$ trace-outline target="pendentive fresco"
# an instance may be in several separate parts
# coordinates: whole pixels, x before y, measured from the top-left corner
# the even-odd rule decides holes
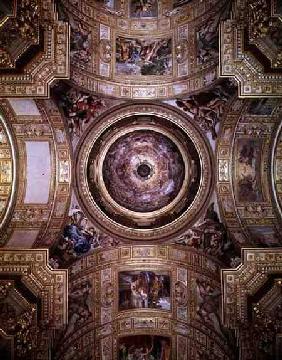
[[[282,297],[282,155],[281,0],[208,0],[19,0],[0,2],[0,360],[282,360]]]

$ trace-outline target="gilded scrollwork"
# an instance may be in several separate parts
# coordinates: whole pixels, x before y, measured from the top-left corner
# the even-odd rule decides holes
[[[235,269],[231,270],[222,270],[223,292],[223,318],[225,325],[236,330],[238,340],[240,348],[242,360],[265,359],[278,359],[279,356],[281,325],[281,249],[253,249],[242,249],[242,264]]]
[[[99,93],[103,95],[126,99],[143,99],[168,98],[195,91],[210,85],[216,78],[216,65],[218,57],[218,40],[219,21],[225,18],[231,7],[222,0],[204,1],[204,5],[197,11],[188,3],[178,12],[179,6],[173,6],[172,2],[161,1],[157,2],[123,1],[110,6],[93,1],[86,6],[82,1],[78,0],[75,6],[66,0],[61,0],[60,7],[63,18],[68,20],[72,26],[71,45],[71,59],[73,68],[71,75],[72,82],[88,91]],[[215,5],[220,9],[219,15],[211,10]]]
[[[22,97],[26,96],[39,97],[46,97],[49,93],[49,87],[51,82],[56,78],[68,78],[69,74],[69,29],[67,24],[57,19],[53,0],[42,1],[38,0],[19,0],[14,2],[15,11],[5,21],[0,24],[0,44],[1,50],[0,54],[1,82],[1,97]],[[29,56],[32,48],[35,56]]]
[[[255,1],[238,1],[235,2],[232,20],[226,20],[221,27],[220,71],[222,77],[234,77],[239,84],[239,96],[244,97],[281,97],[282,93],[281,82],[281,38],[282,28],[280,15],[273,10],[276,6],[276,0],[267,1],[263,0]]]
[[[184,117],[172,108],[152,104],[140,105],[128,106],[117,108],[105,116],[102,121],[97,121],[91,129],[86,138],[82,137],[78,145],[77,170],[77,182],[78,198],[84,201],[80,204],[84,212],[98,228],[115,238],[130,238],[136,240],[149,240],[159,238],[164,235],[168,236],[176,231],[184,228],[185,219],[191,221],[192,215],[196,216],[202,205],[208,198],[212,181],[210,169],[211,161],[208,147],[204,139]],[[119,196],[109,190],[106,183],[104,168],[101,164],[105,164],[106,160],[98,154],[96,158],[98,144],[107,150],[99,151],[106,154],[110,145],[114,146],[127,137],[140,135],[149,129],[153,145],[169,148],[173,146],[177,149],[171,153],[168,149],[168,154],[164,159],[160,154],[157,161],[153,152],[149,157],[149,165],[146,165],[146,156],[140,155],[136,159],[140,158],[136,165],[138,169],[135,177],[135,168],[128,172],[133,174],[129,181],[141,182],[148,176],[152,176],[153,187],[159,176],[161,165],[163,161],[171,163],[170,157],[177,153],[178,159],[172,170],[172,175],[176,171],[187,180],[179,184],[179,188],[169,204],[157,204],[157,208],[151,209],[151,197],[159,188],[149,191],[146,202],[149,210],[142,210],[145,205],[140,202],[141,196],[136,189],[135,195],[130,197],[128,193],[132,189],[121,184],[124,196],[129,199],[128,204],[131,208],[124,206]],[[104,131],[106,138],[109,134],[111,129],[115,129],[116,135],[105,141],[98,139],[97,135]],[[189,217],[180,216],[170,223],[171,213],[180,214],[189,210]],[[138,174],[140,164],[150,172],[143,176]],[[191,188],[191,196],[184,198],[187,187]],[[159,140],[160,132],[169,140],[169,146],[166,140]],[[140,203],[141,210],[134,211],[135,202]],[[189,209],[187,204],[192,202],[192,193],[195,200]],[[92,172],[93,165],[97,174],[93,179]],[[115,152],[115,156],[119,156],[120,145]],[[113,181],[119,181],[117,176],[111,177]],[[166,181],[176,181],[174,177]],[[199,156],[203,165],[200,167]],[[179,198],[183,199],[180,207]],[[169,127],[174,128],[173,134]],[[187,144],[184,149],[181,144]],[[190,174],[186,169],[191,168]],[[135,151],[134,147],[129,155]],[[163,171],[163,177],[167,175]],[[199,176],[202,180],[199,183]]]
[[[0,271],[1,275],[0,284],[0,323],[1,337],[13,339],[14,347],[8,351],[18,359],[36,359],[40,356],[41,359],[48,359],[51,335],[53,330],[61,327],[67,322],[67,270],[52,270],[48,264],[48,250],[1,249],[0,252]]]
[[[15,144],[13,138],[5,133],[4,123],[2,123],[0,139],[0,167],[4,167],[0,177],[2,191],[0,198],[0,213],[5,214],[13,204],[14,208],[10,223],[3,232],[0,242],[2,246],[15,239],[19,240],[23,231],[29,231],[31,226],[37,235],[30,240],[29,246],[36,245],[50,244],[57,240],[61,225],[64,221],[65,212],[67,211],[70,194],[70,150],[62,118],[56,105],[50,100],[35,103],[31,100],[17,100],[1,100],[1,107],[4,118],[8,120],[11,125],[13,133],[16,139]],[[49,193],[46,200],[37,200],[29,201],[25,199],[28,189],[28,183],[31,179],[26,178],[28,164],[27,149],[28,144],[39,144],[43,142],[51,149],[50,154],[53,164],[50,187],[41,190]],[[16,113],[16,106],[32,106],[37,115],[20,115]],[[5,196],[10,196],[10,203],[4,203]],[[17,161],[12,160],[17,152]],[[19,183],[16,192],[14,183]]]
[[[83,258],[71,266],[69,294],[70,308],[70,321],[64,332],[58,338],[56,359],[71,359],[76,349],[82,349],[77,355],[78,359],[86,358],[123,359],[120,354],[137,354],[143,349],[154,355],[158,348],[168,352],[172,359],[193,359],[208,353],[215,359],[233,359],[225,337],[226,333],[221,324],[219,315],[220,285],[218,271],[210,272],[211,261],[197,251],[177,246],[136,246],[123,246],[110,250],[99,250]],[[162,306],[164,300],[170,298],[171,307]],[[79,336],[87,333],[87,339]],[[126,302],[131,298],[133,303]]]
[[[268,179],[273,178],[273,169],[269,165],[269,157],[272,151],[271,139],[279,123],[280,110],[277,100],[258,99],[249,101],[234,100],[222,123],[220,138],[217,144],[217,190],[221,206],[222,214],[235,242],[240,246],[251,243],[263,246],[278,246],[281,241],[279,233],[280,221],[275,209],[272,199],[271,187]]]
[[[16,179],[16,147],[12,133],[5,115],[1,110],[0,117],[0,229],[4,227],[12,207],[14,205]]]

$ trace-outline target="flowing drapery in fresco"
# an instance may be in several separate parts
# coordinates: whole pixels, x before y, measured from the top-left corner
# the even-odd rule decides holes
[[[168,38],[164,39],[135,39],[131,38],[117,37],[116,42],[116,75],[133,75],[138,76],[142,75],[149,76],[153,75],[157,76],[164,75],[172,75],[172,39]]]
[[[171,305],[170,292],[170,278],[169,274],[165,272],[149,271],[124,271],[119,273],[119,306],[120,310],[125,310],[137,308],[153,308],[166,310],[170,310]]]

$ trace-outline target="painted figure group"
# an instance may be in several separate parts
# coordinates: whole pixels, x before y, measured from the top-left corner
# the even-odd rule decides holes
[[[168,275],[163,275],[157,274],[151,271],[142,271],[138,273],[134,272],[135,273],[126,272],[120,273],[120,277],[119,281],[120,285],[120,288],[124,288],[124,284],[129,284],[130,288],[130,292],[123,290],[120,291],[120,300],[119,298],[120,309],[145,308],[149,308],[170,309],[170,296],[169,279]]]
[[[125,341],[121,340],[119,347],[119,360],[171,360],[171,350],[170,339],[158,336],[147,336],[143,335],[135,337],[136,336],[127,337]]]

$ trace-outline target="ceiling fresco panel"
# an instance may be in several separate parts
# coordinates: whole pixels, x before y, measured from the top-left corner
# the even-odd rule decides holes
[[[66,0],[61,0],[59,8],[60,17],[71,24],[71,79],[73,83],[89,91],[98,93],[108,96],[121,97],[125,99],[144,99],[167,98],[197,91],[210,85],[217,79],[218,41],[219,22],[228,16],[230,8],[230,2],[221,0],[205,1],[197,7],[196,2],[187,2],[180,12],[176,11],[181,4],[174,4],[174,11],[172,2],[158,1],[123,1],[116,4],[114,12],[107,6],[99,6],[97,2],[85,2],[79,0],[74,4]],[[213,11],[214,7],[220,9],[217,13]]]
[[[281,1],[251,0],[18,0],[1,2],[0,10],[0,358],[22,360],[282,360],[281,247],[282,166],[281,117]]]
[[[79,348],[78,358],[97,359],[124,359],[124,356],[132,356],[137,359],[139,353],[146,351],[157,359],[162,359],[161,354],[165,354],[167,359],[201,359],[209,354],[215,359],[233,359],[229,349],[230,344],[226,339],[219,321],[220,286],[219,281],[219,263],[208,262],[205,257],[196,251],[192,251],[176,246],[147,246],[139,245],[118,247],[112,251],[99,251],[84,258],[70,269],[69,322],[62,335],[58,338],[56,359],[69,359]],[[77,335],[88,332],[88,339]],[[182,255],[182,261],[177,254]],[[212,273],[211,266],[215,269]]]

